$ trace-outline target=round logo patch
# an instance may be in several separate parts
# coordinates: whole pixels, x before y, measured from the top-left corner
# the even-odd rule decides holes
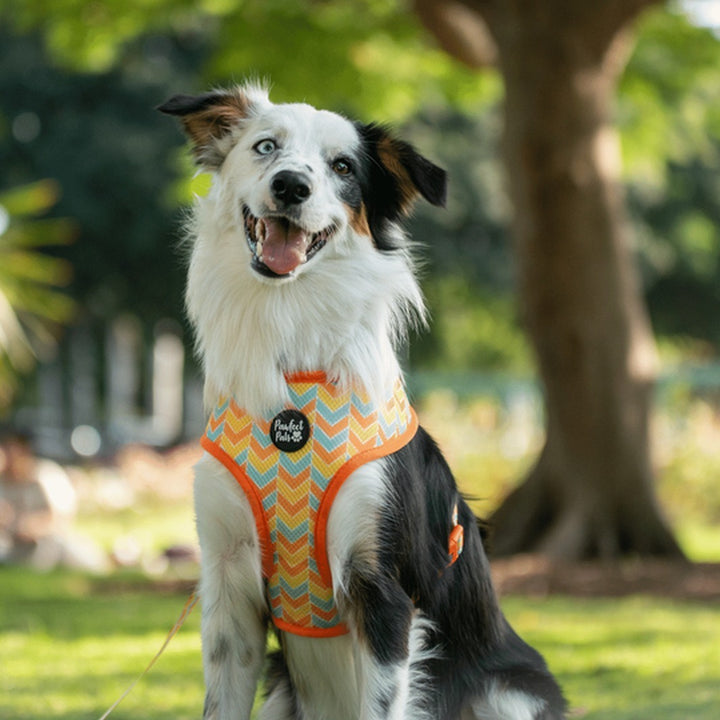
[[[306,417],[298,410],[290,409],[281,412],[272,419],[270,427],[270,438],[273,444],[280,450],[284,452],[294,452],[303,448],[309,439],[310,433],[310,424]]]

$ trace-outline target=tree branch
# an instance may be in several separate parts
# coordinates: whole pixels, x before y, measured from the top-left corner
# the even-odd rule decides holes
[[[611,0],[607,4],[612,7],[613,14],[624,24],[632,20],[644,10],[650,6],[664,4],[664,0]]]
[[[433,35],[442,49],[450,55],[471,69],[476,69],[496,65],[497,49],[480,13],[470,8],[460,0],[414,0],[414,9],[421,22]]]

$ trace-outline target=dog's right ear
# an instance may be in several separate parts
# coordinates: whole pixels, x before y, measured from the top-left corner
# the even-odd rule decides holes
[[[208,170],[218,170],[232,146],[232,132],[251,112],[255,99],[242,86],[229,90],[219,90],[195,96],[181,94],[175,95],[157,108],[160,112],[179,117],[192,144],[194,157],[197,164]]]

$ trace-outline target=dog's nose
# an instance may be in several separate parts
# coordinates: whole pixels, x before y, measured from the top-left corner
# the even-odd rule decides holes
[[[271,190],[276,200],[286,205],[299,204],[305,201],[311,194],[311,188],[310,181],[308,177],[300,173],[292,171],[281,171],[275,175],[271,183]]]

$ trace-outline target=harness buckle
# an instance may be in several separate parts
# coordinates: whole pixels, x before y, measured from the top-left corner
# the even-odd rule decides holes
[[[453,521],[453,527],[450,533],[448,541],[448,554],[450,559],[447,566],[448,567],[455,563],[464,549],[464,527],[458,523],[458,507],[456,502],[453,511],[452,519]]]

